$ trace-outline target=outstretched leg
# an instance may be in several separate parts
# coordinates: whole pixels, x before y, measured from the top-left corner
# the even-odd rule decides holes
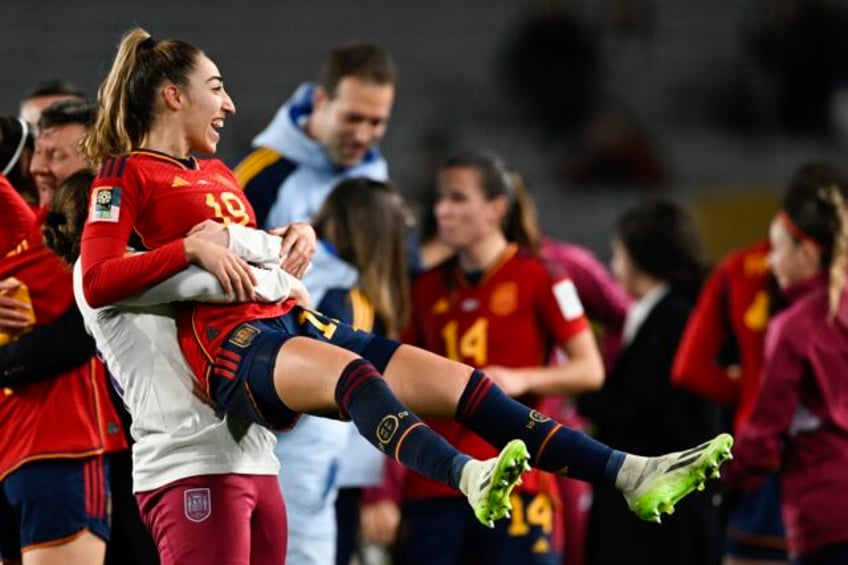
[[[718,475],[718,467],[731,456],[732,437],[724,433],[704,444],[683,452],[652,458],[640,457],[615,450],[578,431],[572,430],[507,396],[482,372],[413,347],[401,346],[393,355],[384,372],[387,381],[400,398],[422,414],[453,417],[493,445],[501,446],[512,438],[523,439],[529,451],[532,465],[540,469],[569,476],[589,482],[614,485],[623,493],[631,509],[643,520],[659,521],[660,513],[671,513],[679,500],[696,489],[702,489],[706,478]]]
[[[296,422],[298,414],[306,413],[351,419],[364,437],[384,453],[425,476],[461,490],[468,498],[478,518],[486,525],[508,514],[510,492],[520,481],[520,475],[527,467],[527,451],[522,441],[506,443],[499,457],[480,463],[457,450],[420,420],[416,414],[397,399],[373,364],[350,351],[324,341],[294,336],[273,322],[258,321],[240,326],[219,352],[210,382],[212,396],[233,415],[279,429],[286,429]]]

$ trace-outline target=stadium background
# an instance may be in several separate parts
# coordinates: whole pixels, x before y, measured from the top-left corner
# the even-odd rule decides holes
[[[392,52],[400,69],[397,100],[390,128],[382,146],[399,187],[414,201],[424,195],[434,162],[452,148],[483,145],[499,152],[529,179],[547,233],[587,245],[607,258],[607,233],[620,209],[647,194],[665,194],[687,203],[698,217],[713,255],[762,235],[782,185],[800,160],[820,156],[844,161],[848,135],[848,68],[842,43],[848,41],[848,19],[840,2],[784,0],[593,0],[569,1],[463,0],[250,1],[4,0],[0,2],[0,110],[16,113],[19,97],[39,81],[56,77],[72,81],[93,95],[122,32],[141,24],[157,38],[178,37],[197,43],[219,64],[238,107],[238,115],[228,122],[218,156],[232,165],[247,149],[251,140],[300,81],[313,78],[327,51],[338,43],[372,41]]]

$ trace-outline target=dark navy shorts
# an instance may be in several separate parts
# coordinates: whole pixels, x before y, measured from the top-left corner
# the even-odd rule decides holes
[[[787,548],[781,510],[779,476],[773,473],[756,489],[744,494],[737,505],[731,509],[728,519],[725,543],[725,553],[738,557],[755,560],[787,561]]]
[[[463,565],[467,563],[484,563],[492,565],[512,565],[518,563],[532,565],[562,565],[562,548],[555,530],[559,519],[557,507],[546,494],[512,493],[513,510],[510,518],[496,521],[494,528],[490,529],[480,524],[471,511],[465,498],[458,497],[408,501],[403,504],[403,520],[398,546],[397,562],[407,565]]]
[[[66,543],[87,530],[108,542],[110,531],[111,503],[109,489],[109,469],[107,459],[101,456],[82,459],[61,459],[41,460],[26,464],[6,477],[0,484],[0,557],[11,560],[19,559],[22,551]]]
[[[226,412],[246,421],[258,423],[275,430],[288,430],[295,424],[299,415],[284,404],[277,395],[273,380],[275,362],[279,350],[286,341],[297,336],[308,337],[329,343],[353,352],[369,360],[381,373],[398,346],[396,342],[362,331],[317,312],[296,307],[280,318],[257,320],[242,324],[233,330],[218,352],[209,381],[210,394],[213,400],[224,408]]]

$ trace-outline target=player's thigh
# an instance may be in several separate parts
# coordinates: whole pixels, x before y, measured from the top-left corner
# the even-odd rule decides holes
[[[465,499],[457,497],[405,502],[402,509],[403,517],[397,547],[396,562],[408,565],[429,565],[437,563],[441,565],[464,565],[469,562],[467,552],[470,545],[474,545],[471,534],[477,522]]]
[[[142,518],[154,538],[158,548],[162,565],[198,565],[219,562],[223,563],[249,565],[251,545],[251,517],[259,495],[258,487],[251,482],[256,476],[225,474],[198,476],[177,480],[158,489],[136,494]]]

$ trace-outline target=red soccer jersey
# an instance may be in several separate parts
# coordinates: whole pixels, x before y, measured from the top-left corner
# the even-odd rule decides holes
[[[511,244],[500,261],[485,273],[477,284],[470,283],[453,260],[422,275],[413,286],[413,315],[403,341],[476,367],[495,365],[510,367],[545,366],[554,346],[561,345],[589,326],[570,279],[554,280],[538,257]],[[495,457],[498,451],[481,438],[457,422],[444,419],[432,419],[427,422],[458,449],[479,459]],[[404,498],[416,499],[459,495],[456,491],[410,471],[405,478]],[[544,480],[545,474],[535,470],[526,476],[521,489],[527,492],[537,492],[545,486],[549,491],[554,482]],[[539,408],[540,397],[524,397],[522,401],[532,407]]]
[[[89,215],[82,240],[83,282],[87,300],[94,307],[104,306],[132,296],[188,267],[182,239],[193,226],[207,219],[256,227],[254,212],[229,169],[218,160],[201,160],[181,161],[162,153],[140,150],[104,163],[93,185]],[[178,319],[180,344],[189,364],[204,387],[207,381],[207,372],[222,342],[236,326],[245,321],[282,316],[293,307],[294,299],[280,304],[249,303],[233,305],[191,304],[182,309]],[[151,252],[125,257],[125,249],[133,228]]]
[[[762,241],[732,253],[719,264],[709,278],[691,315],[677,352],[672,372],[673,384],[685,387],[714,401],[737,404],[735,419],[736,428],[747,419],[757,395],[763,363],[763,344],[770,311],[769,274],[767,262],[769,243]],[[718,363],[719,351],[731,341],[735,342],[742,374],[732,379],[726,369]]]
[[[51,379],[0,390],[0,481],[10,472],[27,462],[39,459],[82,457],[127,448],[120,421],[109,399],[105,372],[102,365],[95,357],[82,366]],[[37,325],[49,324],[73,305],[72,277],[70,267],[43,245],[41,234],[41,215],[37,220],[31,217],[27,236],[16,243],[0,260],[0,281],[13,276],[27,286]],[[0,226],[0,241],[8,240],[13,222],[2,222]]]

